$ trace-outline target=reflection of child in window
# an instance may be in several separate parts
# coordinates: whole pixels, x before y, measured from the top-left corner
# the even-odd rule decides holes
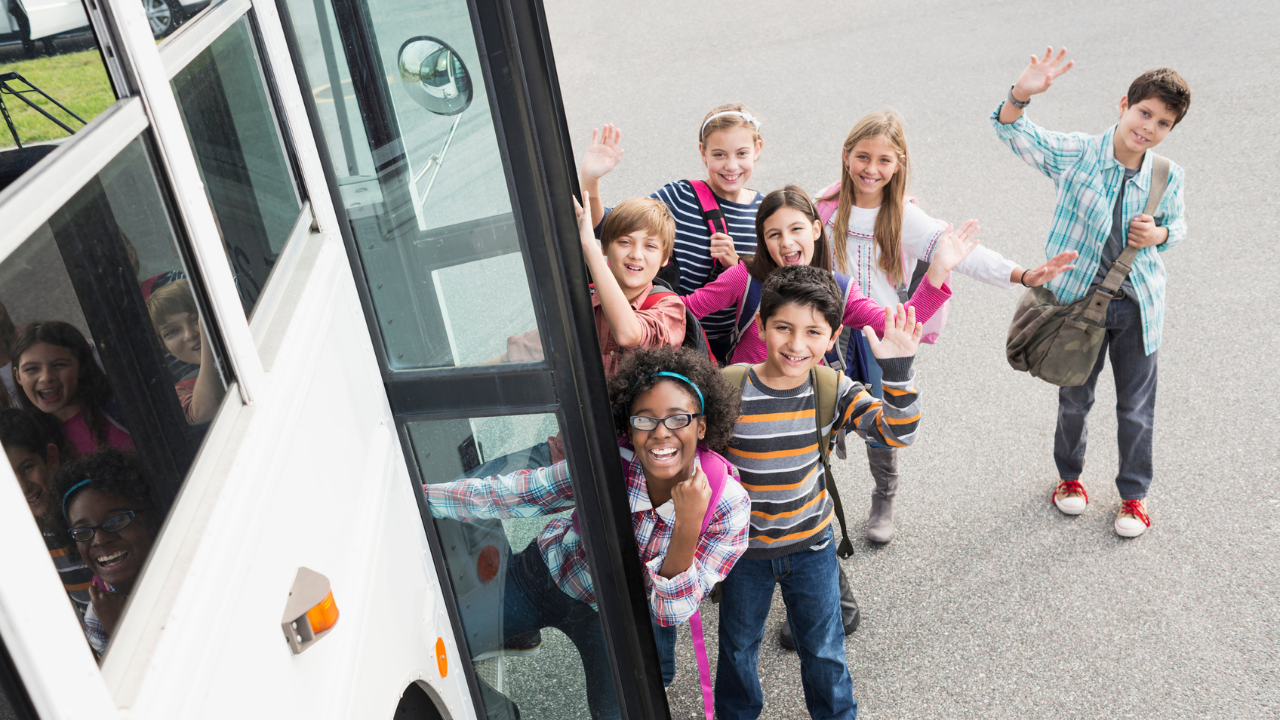
[[[66,447],[71,455],[89,454],[103,446],[133,449],[131,436],[118,417],[118,411],[107,377],[97,363],[91,346],[78,329],[64,321],[33,322],[19,332],[12,351],[15,380],[24,390],[19,397],[21,407],[31,413],[61,447]]]
[[[149,489],[134,454],[108,448],[60,466],[54,477],[54,495],[58,510],[77,551],[94,574],[95,582],[89,589],[91,603],[84,617],[84,628],[92,650],[101,655],[118,623],[125,605],[150,551],[155,532],[163,517],[150,500]]]
[[[181,379],[174,386],[188,422],[192,425],[211,421],[223,397],[225,389],[218,374],[211,347],[204,333],[188,280],[180,279],[154,290],[147,300],[148,311],[160,342],[166,350],[180,361],[198,366],[198,371],[194,376]]]

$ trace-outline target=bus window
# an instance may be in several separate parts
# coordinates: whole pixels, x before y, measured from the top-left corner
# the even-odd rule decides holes
[[[410,3],[370,0],[366,7],[373,26],[366,30],[377,46],[377,58],[355,57],[358,63],[381,63],[353,77],[337,24],[353,24],[348,5],[289,0],[285,3],[305,70],[304,92],[311,92],[322,133],[336,172],[341,201],[355,238],[390,370],[401,370],[515,362],[539,362],[542,358],[525,259],[521,253],[511,198],[466,1]]]
[[[0,414],[0,444],[26,498],[75,613],[94,652],[101,657],[125,614],[130,593],[144,572],[148,556],[202,436],[226,396],[227,378],[215,346],[216,333],[202,307],[199,288],[179,254],[174,226],[159,187],[145,137],[133,141],[37,231],[0,262],[0,359],[7,381]]]
[[[4,117],[4,125],[0,127],[0,192],[117,100],[82,3],[42,0],[21,2],[0,1],[0,117]]]
[[[241,17],[172,79],[172,86],[222,238],[246,315],[250,316],[272,269],[299,219],[302,201],[254,42],[248,17]]]
[[[408,422],[406,426],[420,478],[434,489],[427,492],[465,635],[489,718],[516,717],[508,705],[514,702],[519,716],[554,718],[583,717],[588,706],[606,716],[614,691],[600,621],[591,604],[578,600],[586,566],[565,558],[567,548],[580,545],[570,512],[563,510],[536,516],[526,507],[521,518],[456,520],[443,517],[447,512],[466,516],[475,512],[469,504],[456,502],[460,494],[436,495],[445,483],[464,478],[482,478],[550,466],[564,455],[554,414]]]

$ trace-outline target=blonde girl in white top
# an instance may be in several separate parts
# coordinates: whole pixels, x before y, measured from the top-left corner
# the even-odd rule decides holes
[[[908,180],[909,158],[902,123],[896,112],[870,114],[860,120],[849,133],[842,150],[841,178],[819,200],[838,203],[829,223],[834,268],[857,279],[864,295],[881,305],[900,303],[899,289],[908,281],[916,260],[930,261],[938,240],[947,233],[949,226],[932,218],[913,203],[904,202]],[[954,271],[1001,288],[1042,285],[1070,268],[1076,252],[1064,252],[1036,268],[1026,269],[985,246],[978,246]],[[892,448],[868,446],[868,456],[875,485],[867,531],[868,540],[887,543],[894,535],[893,510],[898,479],[896,451]]]

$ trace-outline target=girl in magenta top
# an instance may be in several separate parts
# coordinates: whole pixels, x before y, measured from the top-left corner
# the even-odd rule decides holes
[[[79,330],[64,321],[35,322],[20,331],[12,353],[14,380],[22,389],[19,398],[22,407],[33,415],[58,443],[74,456],[91,454],[103,446],[132,450],[134,446],[129,432],[105,410],[111,398],[111,390],[105,374],[95,361],[91,347]]]
[[[754,257],[725,271],[715,280],[683,298],[693,315],[699,318],[722,309],[738,307],[743,301],[752,278],[762,283],[776,269],[784,265],[808,264],[830,271],[830,254],[824,228],[813,202],[802,189],[793,184],[770,193],[761,201],[756,219],[757,250]],[[948,232],[941,238],[925,279],[906,305],[914,307],[917,320],[924,323],[950,298],[951,292],[945,281],[948,273],[976,247],[977,223],[971,220],[955,232]],[[884,333],[884,308],[862,295],[857,282],[849,282],[843,324],[854,329],[870,326],[878,335]],[[752,327],[747,327],[737,339],[729,358],[730,363],[762,363],[767,353],[764,343]]]

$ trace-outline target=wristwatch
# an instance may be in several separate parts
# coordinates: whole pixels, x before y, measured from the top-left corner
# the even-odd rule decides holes
[[[1020,101],[1015,98],[1012,92],[1014,86],[1011,85],[1008,95],[1008,102],[1015,107],[1021,110],[1026,108],[1031,102],[1030,98],[1026,101]]]

